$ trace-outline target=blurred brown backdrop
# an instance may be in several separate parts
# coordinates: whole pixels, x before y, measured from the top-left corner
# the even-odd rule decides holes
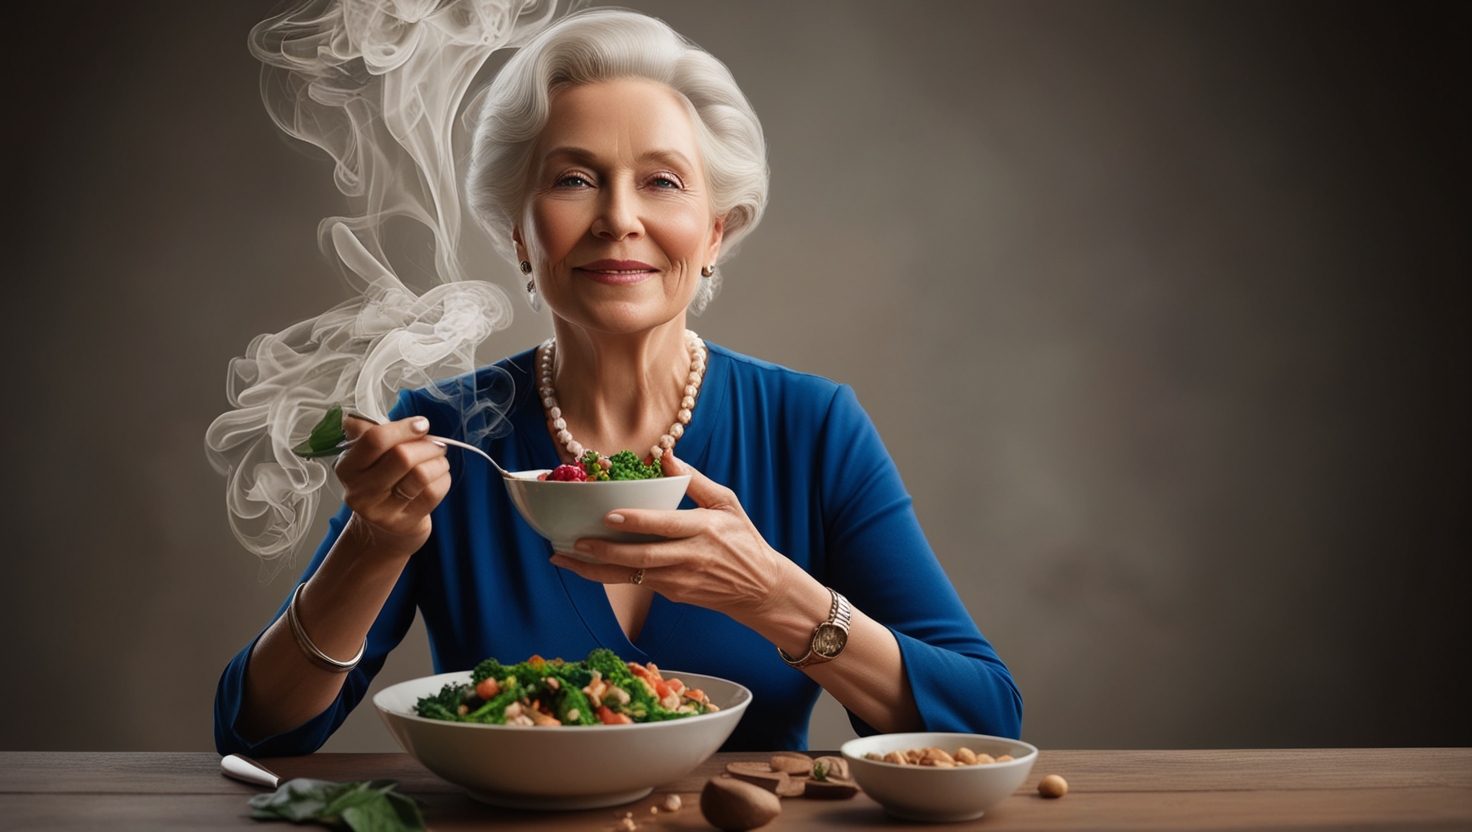
[[[897,459],[931,540],[975,617],[1014,671],[1026,700],[1025,738],[1048,747],[1472,745],[1465,662],[1472,649],[1463,601],[1469,584],[1468,116],[1469,19],[1465,4],[913,2],[629,2],[662,18],[728,62],[766,125],[773,176],[771,212],[727,270],[725,292],[695,327],[714,342],[853,384]],[[225,364],[255,336],[320,312],[348,291],[316,253],[316,221],[343,208],[324,162],[289,145],[263,113],[245,35],[275,4],[160,1],[138,4],[58,4],[25,12],[10,48],[5,134],[7,315],[0,611],[0,749],[210,749],[212,689],[225,661],[261,627],[289,589],[288,575],[266,584],[227,530],[220,479],[203,455],[203,430],[224,407]],[[517,324],[485,345],[488,360],[542,338],[546,322],[519,304]],[[368,706],[331,743],[337,751],[392,747]],[[412,634],[383,675],[392,681],[430,672],[423,636]],[[828,702],[814,727],[814,747],[833,747],[849,730]],[[509,268],[488,258],[487,275],[519,298]]]

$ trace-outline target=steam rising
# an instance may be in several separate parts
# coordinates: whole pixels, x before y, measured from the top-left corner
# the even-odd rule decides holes
[[[361,296],[278,333],[258,335],[229,368],[227,391],[232,410],[216,418],[205,440],[214,466],[228,477],[227,504],[236,538],[262,558],[268,577],[288,562],[309,527],[329,473],[324,463],[299,458],[290,451],[334,403],[382,421],[398,390],[473,370],[476,346],[512,319],[508,299],[499,286],[469,279],[460,257],[462,205],[454,151],[462,102],[476,74],[494,49],[521,44],[553,19],[556,0],[309,0],[254,27],[250,49],[263,62],[262,95],[270,115],[286,133],[323,149],[335,160],[334,182],[361,215],[325,218],[318,228],[321,247]],[[417,295],[392,271],[383,240],[384,223],[397,217],[419,224],[433,236],[435,286]],[[458,406],[468,442],[504,432],[512,385],[508,376],[480,390],[432,388]]]

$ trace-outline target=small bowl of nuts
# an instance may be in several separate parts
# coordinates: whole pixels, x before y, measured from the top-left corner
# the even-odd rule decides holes
[[[862,790],[897,818],[916,821],[945,822],[976,819],[1024,783],[1037,757],[1038,749],[1026,742],[995,736],[960,733],[924,732],[876,735],[853,740],[842,745],[841,755],[849,761],[850,774]]]

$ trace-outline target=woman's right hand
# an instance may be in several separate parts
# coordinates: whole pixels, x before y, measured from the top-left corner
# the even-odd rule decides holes
[[[344,419],[344,431],[353,444],[338,460],[336,473],[344,489],[344,500],[353,512],[352,522],[371,538],[367,542],[375,549],[405,556],[413,554],[427,539],[431,530],[430,514],[448,492],[451,482],[445,448],[425,438],[429,429],[429,420],[419,416],[380,425],[350,416]]]

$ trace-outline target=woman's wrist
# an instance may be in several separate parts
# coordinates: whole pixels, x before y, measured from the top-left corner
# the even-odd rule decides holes
[[[390,563],[399,562],[400,567],[421,548],[428,537],[428,532],[404,535],[387,532],[373,525],[354,512],[349,517],[336,545],[353,551],[356,557],[385,561]]]
[[[827,618],[832,602],[832,592],[815,578],[786,558],[782,558],[782,572],[764,601],[747,624],[776,646],[792,655],[803,655],[810,644],[815,626]]]

